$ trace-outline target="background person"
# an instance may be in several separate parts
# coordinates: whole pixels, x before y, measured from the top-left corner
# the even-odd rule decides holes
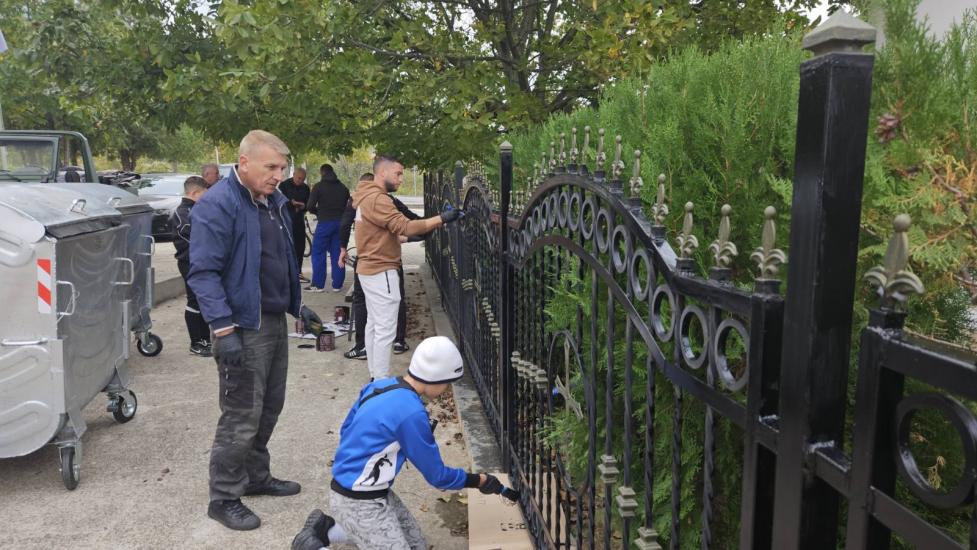
[[[176,251],[175,256],[178,268],[186,287],[186,303],[184,316],[190,341],[189,353],[205,357],[212,356],[211,349],[210,330],[201,313],[197,298],[188,282],[188,277],[190,265],[191,211],[195,204],[203,195],[209,187],[206,181],[200,176],[189,176],[184,183],[184,196],[170,218],[170,226],[173,231],[173,243]]]
[[[210,163],[212,164],[206,164],[201,167],[201,176],[207,183],[208,187],[212,186],[221,179],[221,176],[218,165]]]
[[[305,214],[311,191],[306,183],[307,171],[300,167],[295,169],[293,176],[285,180],[279,185],[279,189],[289,201],[289,210],[292,215],[292,231],[295,254],[299,269],[299,280],[309,282],[302,272],[302,269],[306,246]]]
[[[405,376],[374,381],[364,387],[341,427],[340,442],[333,461],[330,497],[330,510],[334,517],[325,515],[321,510],[314,510],[292,543],[293,550],[318,550],[331,544],[350,542],[363,549],[406,550],[428,550],[427,542],[416,520],[393,490],[394,479],[408,459],[430,485],[445,491],[476,487],[484,494],[500,494],[504,487],[497,478],[489,474],[468,473],[462,469],[445,466],[433,434],[431,423],[422,398],[435,399],[464,374],[462,357],[454,343],[446,337],[436,336],[424,340],[418,345]]]
[[[194,233],[190,243],[190,264],[189,283],[216,338],[212,349],[218,365],[221,415],[219,419],[210,458],[210,502],[207,515],[231,529],[246,530],[258,528],[261,519],[239,500],[245,495],[289,496],[300,492],[300,484],[271,476],[268,443],[284,404],[288,362],[288,333],[285,312],[301,318],[308,327],[321,322],[318,316],[302,304],[286,199],[277,188],[287,166],[288,148],[277,136],[261,130],[252,130],[241,140],[238,164],[197,203],[192,214]]]
[[[401,296],[398,269],[401,265],[401,236],[408,237],[427,233],[462,216],[462,212],[448,207],[441,215],[423,219],[411,220],[397,210],[389,193],[396,191],[403,181],[403,165],[393,157],[378,155],[373,164],[374,178],[372,182],[360,182],[352,196],[352,205],[356,210],[357,275],[366,300],[367,318],[364,341],[370,374],[375,380],[389,376],[390,353],[395,334]]]
[[[311,284],[306,290],[320,292],[324,289],[326,276],[327,253],[331,264],[333,292],[341,291],[345,278],[345,265],[339,262],[340,245],[339,240],[339,228],[344,209],[350,197],[349,190],[340,182],[331,165],[323,164],[320,168],[321,181],[311,190],[307,210],[317,216],[317,224],[313,238],[311,259],[313,271]]]

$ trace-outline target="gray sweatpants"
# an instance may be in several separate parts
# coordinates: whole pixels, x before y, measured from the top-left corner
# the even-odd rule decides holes
[[[249,486],[261,486],[270,480],[270,457],[267,445],[284,405],[288,360],[287,328],[285,314],[262,314],[259,330],[239,329],[243,342],[244,361],[240,369],[226,369],[220,365],[220,357],[216,357],[220,379],[220,405],[221,413],[214,440],[210,460],[210,500],[234,500],[240,498]]]
[[[427,542],[416,520],[395,493],[391,489],[385,498],[364,500],[349,498],[330,490],[330,513],[345,532],[349,543],[355,544],[359,549],[410,550],[428,550]]]

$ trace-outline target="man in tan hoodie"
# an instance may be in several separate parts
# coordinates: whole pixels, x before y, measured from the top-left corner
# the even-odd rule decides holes
[[[373,164],[374,180],[361,181],[352,195],[352,206],[357,209],[355,239],[358,252],[356,270],[366,301],[367,321],[365,332],[365,347],[371,379],[388,378],[391,349],[395,337],[400,298],[398,267],[402,264],[400,238],[424,234],[460,218],[464,212],[448,207],[438,216],[411,221],[397,209],[388,193],[397,191],[403,180],[404,166],[395,158],[378,154]]]

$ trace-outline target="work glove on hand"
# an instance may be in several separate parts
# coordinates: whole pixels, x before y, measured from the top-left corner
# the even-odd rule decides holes
[[[456,209],[449,204],[445,208],[440,215],[442,220],[444,224],[448,224],[458,220],[462,218],[465,214],[464,210]]]
[[[323,330],[323,324],[320,317],[312,310],[303,304],[300,310],[299,316],[302,321],[306,331],[318,335]]]
[[[226,335],[217,337],[213,343],[213,352],[217,359],[219,364],[229,369],[236,369],[242,367],[243,363],[243,343],[240,335],[236,330]]]
[[[504,488],[501,482],[494,475],[488,474],[481,474],[486,476],[486,481],[479,486],[479,491],[484,494],[501,494]]]

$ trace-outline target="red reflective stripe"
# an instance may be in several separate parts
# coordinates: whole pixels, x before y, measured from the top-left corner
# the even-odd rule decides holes
[[[50,274],[51,272],[51,259],[37,259],[37,265],[47,273]]]
[[[49,305],[51,304],[51,291],[46,287],[40,283],[36,286],[38,287],[38,297],[42,300]]]

